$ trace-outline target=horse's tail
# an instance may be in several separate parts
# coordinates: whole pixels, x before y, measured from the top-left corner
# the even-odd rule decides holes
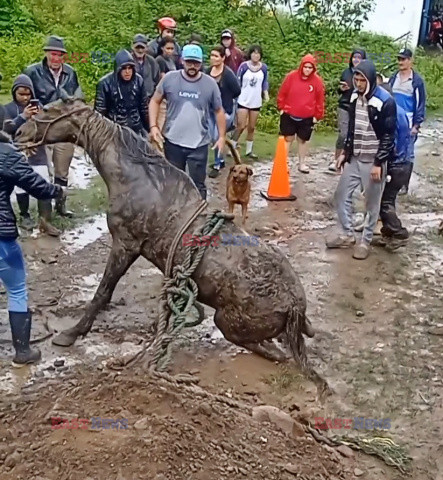
[[[286,330],[287,338],[291,351],[296,362],[298,364],[303,368],[307,366],[307,359],[305,342],[302,333],[305,320],[305,313],[300,312],[297,307],[293,306],[290,311],[288,317],[286,324]]]
[[[238,151],[234,146],[232,142],[232,141],[227,138],[226,138],[225,142],[229,149],[233,157],[236,164],[238,165],[242,164],[240,156]]]
[[[305,341],[302,333],[305,329],[305,322],[307,322],[306,313],[301,311],[294,305],[290,310],[286,324],[286,333],[289,345],[293,356],[296,362],[300,367],[303,373],[311,380],[315,383],[319,392],[319,397],[323,398],[331,393],[332,391],[327,382],[310,364],[307,357]]]

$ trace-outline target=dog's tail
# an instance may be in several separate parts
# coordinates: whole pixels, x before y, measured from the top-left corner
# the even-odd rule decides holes
[[[286,333],[288,342],[293,356],[296,362],[300,367],[302,371],[308,378],[314,382],[319,392],[319,396],[323,399],[327,395],[331,394],[332,391],[327,382],[309,363],[307,358],[305,341],[302,333],[305,328],[305,322],[307,321],[305,312],[301,312],[297,306],[293,306],[289,312],[286,324]]]
[[[231,140],[230,140],[226,138],[225,142],[229,149],[233,157],[236,164],[238,165],[242,164],[240,156],[237,150],[234,146]]]

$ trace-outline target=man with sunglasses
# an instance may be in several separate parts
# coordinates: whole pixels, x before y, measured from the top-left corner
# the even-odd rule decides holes
[[[99,113],[122,126],[126,126],[144,137],[149,129],[147,111],[148,101],[146,92],[144,86],[143,78],[136,71],[136,67],[134,59],[127,50],[121,50],[116,54],[114,71],[107,74],[98,82],[94,108]]]

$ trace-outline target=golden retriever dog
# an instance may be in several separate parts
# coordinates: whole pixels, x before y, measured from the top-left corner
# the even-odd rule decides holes
[[[243,164],[231,166],[227,181],[226,196],[229,207],[229,213],[233,213],[235,204],[240,204],[242,209],[242,225],[245,225],[250,197],[251,187],[249,177],[254,174],[252,168]]]

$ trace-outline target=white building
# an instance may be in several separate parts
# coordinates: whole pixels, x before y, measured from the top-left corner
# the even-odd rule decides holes
[[[369,18],[365,23],[363,29],[366,31],[387,35],[395,39],[405,36],[409,34],[408,45],[414,48],[419,44],[423,44],[428,31],[427,26],[427,16],[431,9],[432,0],[376,0],[374,10],[370,13]]]

